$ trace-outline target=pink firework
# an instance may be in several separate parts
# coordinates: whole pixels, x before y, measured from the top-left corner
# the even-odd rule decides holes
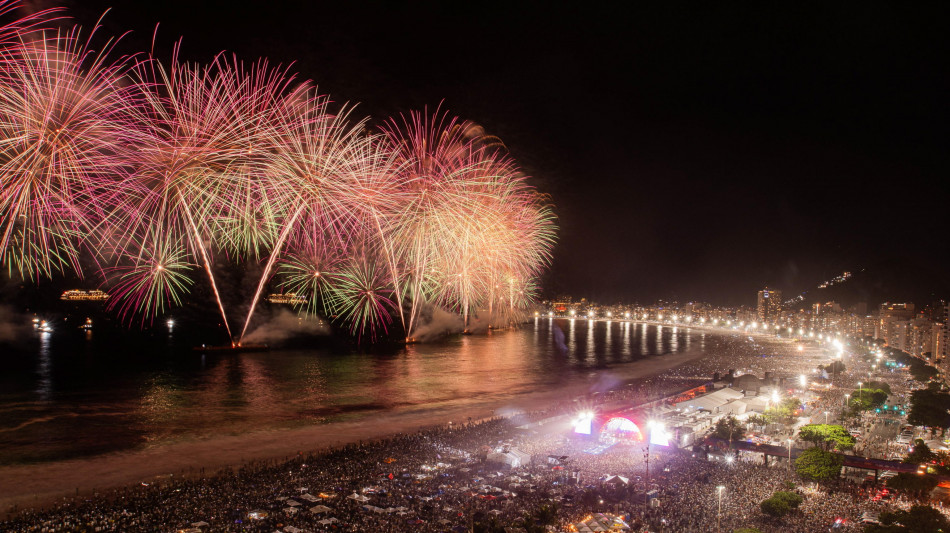
[[[113,209],[111,193],[128,173],[131,152],[141,130],[132,118],[136,100],[124,79],[128,66],[128,58],[110,59],[111,41],[93,53],[89,40],[81,38],[79,29],[65,33],[49,35],[3,52],[3,69],[0,78],[0,155],[0,261],[27,278],[47,277],[68,267],[80,272],[79,256],[84,240],[107,225]]]

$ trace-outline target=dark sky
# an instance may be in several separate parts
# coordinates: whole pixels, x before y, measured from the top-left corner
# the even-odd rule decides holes
[[[104,26],[111,32],[134,31],[124,40],[124,51],[148,48],[155,23],[160,23],[158,49],[168,51],[177,37],[184,36],[182,57],[202,62],[225,48],[249,60],[259,57],[293,65],[301,78],[314,80],[337,101],[359,102],[361,111],[379,121],[397,113],[438,104],[500,136],[540,190],[552,194],[561,229],[553,266],[544,283],[547,293],[646,302],[659,298],[697,299],[719,304],[754,304],[754,291],[765,285],[796,293],[844,270],[867,270],[885,281],[893,299],[950,296],[947,193],[948,96],[946,14],[906,3],[765,3],[750,7],[654,2],[610,7],[584,2],[554,9],[548,2],[464,2],[365,4],[354,2],[75,1],[65,4],[78,21],[88,26],[110,5]]]

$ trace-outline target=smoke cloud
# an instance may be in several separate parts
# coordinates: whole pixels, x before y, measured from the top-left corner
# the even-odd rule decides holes
[[[439,307],[431,306],[419,319],[423,322],[419,327],[415,328],[413,335],[416,340],[423,341],[431,340],[448,334],[461,332],[464,328],[462,318]]]
[[[27,330],[26,324],[22,315],[16,312],[8,306],[4,305],[0,305],[0,342],[10,342],[14,341],[18,338],[22,337]]]
[[[330,334],[330,330],[326,322],[312,315],[299,315],[287,309],[280,309],[263,324],[244,337],[243,343],[277,343],[298,335],[325,335]]]

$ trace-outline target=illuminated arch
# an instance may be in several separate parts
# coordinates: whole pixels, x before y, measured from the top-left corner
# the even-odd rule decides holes
[[[644,437],[640,429],[634,422],[627,418],[623,417],[612,417],[601,428],[601,440],[628,441],[643,441]]]

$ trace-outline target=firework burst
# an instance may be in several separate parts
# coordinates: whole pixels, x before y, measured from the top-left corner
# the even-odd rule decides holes
[[[128,67],[128,58],[110,59],[111,41],[97,52],[92,51],[89,40],[81,38],[79,29],[35,40],[3,53],[3,72],[0,76],[0,230],[0,261],[30,279],[47,277],[67,267],[81,273],[79,258],[82,238],[96,232],[114,210],[111,193],[128,173],[131,151],[137,140],[138,126],[131,117],[137,102],[123,79]]]
[[[309,83],[298,83],[288,69],[263,62],[245,63],[221,53],[206,67],[179,61],[178,46],[167,64],[151,58],[113,58],[113,41],[93,49],[77,29],[62,34],[38,31],[54,12],[48,11],[0,27],[0,263],[25,278],[39,279],[67,269],[82,274],[81,258],[91,257],[115,292],[109,306],[129,321],[139,316],[143,324],[181,302],[201,275],[206,277],[229,335],[229,320],[214,274],[224,266],[259,263],[262,271],[237,340],[243,339],[262,294],[276,272],[279,287],[307,296],[306,311],[334,317],[362,339],[388,335],[396,319],[410,339],[427,307],[439,306],[456,311],[466,325],[475,314],[492,324],[518,321],[537,294],[536,280],[550,261],[556,228],[550,201],[530,186],[501,143],[478,126],[443,113],[414,112],[386,122],[381,130],[367,131],[367,120],[351,119],[352,107],[331,112],[332,102]],[[0,16],[10,15],[19,3],[0,0]]]

